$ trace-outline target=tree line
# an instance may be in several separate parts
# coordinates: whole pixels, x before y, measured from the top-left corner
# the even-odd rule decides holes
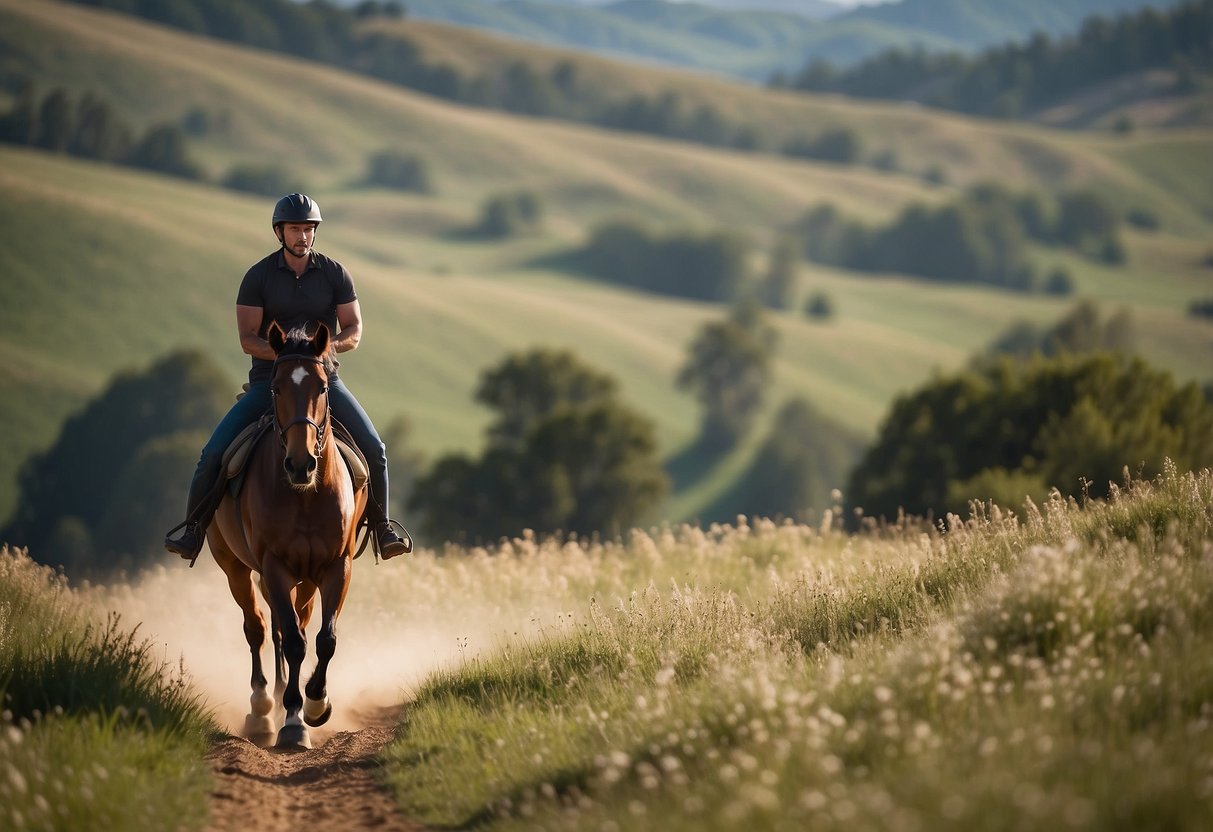
[[[1100,16],[1089,17],[1075,36],[1053,39],[1040,32],[1026,42],[993,48],[972,57],[959,52],[941,53],[893,48],[842,70],[816,60],[791,77],[773,77],[770,85],[805,91],[837,93],[857,97],[915,101],[925,105],[977,115],[1016,118],[1051,105],[1083,89],[1141,70],[1164,68],[1176,70],[1178,91],[1190,91],[1195,74],[1213,72],[1213,54],[1208,35],[1213,28],[1213,0],[1198,0],[1162,12],[1152,8],[1110,19]]]
[[[710,103],[691,103],[675,90],[617,95],[593,78],[587,78],[575,62],[564,59],[543,72],[524,59],[512,61],[501,70],[482,74],[464,73],[453,65],[425,60],[418,45],[402,33],[360,24],[377,17],[395,19],[406,17],[407,8],[399,3],[363,2],[349,9],[321,0],[297,3],[290,0],[175,0],[171,4],[144,0],[72,0],[77,3],[139,16],[196,34],[313,60],[456,102],[532,116],[561,118],[615,130],[648,134],[719,147],[779,153],[789,156],[849,164],[863,163],[865,154],[860,134],[843,126],[814,135],[803,132],[781,143],[743,120],[732,119]],[[888,152],[871,160],[876,167],[888,164]]]
[[[136,167],[188,179],[202,179],[202,170],[189,156],[186,135],[181,125],[169,123],[155,124],[139,135],[108,101],[94,93],[88,91],[75,100],[66,89],[56,87],[40,97],[32,81],[25,81],[8,111],[0,115],[0,142],[31,147],[93,160]]]
[[[74,97],[65,87],[55,87],[40,95],[33,80],[25,80],[7,112],[0,113],[0,142],[14,144],[106,163],[134,167],[189,180],[210,181],[206,169],[192,156],[189,139],[222,128],[222,120],[197,107],[186,113],[179,122],[155,123],[140,135],[109,101],[91,90]],[[416,154],[390,147],[369,154],[362,185],[426,194],[435,192],[434,178],[427,161]],[[217,178],[217,184],[228,189],[270,197],[292,192],[310,190],[300,176],[282,163],[237,163]]]
[[[877,524],[905,513],[917,516],[963,515],[969,500],[992,500],[1016,510],[1027,496],[1040,503],[1054,487],[1064,494],[1105,496],[1127,468],[1133,477],[1152,477],[1169,457],[1181,470],[1213,465],[1213,390],[1182,383],[1124,352],[1132,347],[1131,322],[1123,311],[1104,321],[1094,306],[1083,302],[1046,330],[1014,325],[960,373],[936,377],[894,401],[871,443],[838,423],[814,403],[796,397],[782,402],[750,465],[701,520],[729,520],[738,513],[809,520],[807,511],[838,505],[837,487],[844,483],[848,516]],[[615,536],[655,519],[671,483],[661,464],[652,420],[622,401],[617,380],[566,350],[538,347],[510,354],[482,371],[474,400],[494,410],[480,456],[451,452],[430,464],[407,444],[407,424],[398,419],[385,429],[400,512],[426,546],[452,541],[481,545],[532,532]],[[54,445],[21,464],[19,505],[1,536],[45,563],[64,566],[75,577],[105,578],[162,561],[161,536],[178,519],[197,452],[229,403],[232,383],[205,353],[185,350],[115,376],[101,393],[66,421]],[[701,326],[689,344],[675,382],[701,403],[700,437],[690,450],[704,471],[753,431],[757,416],[769,401],[778,340],[756,301],[745,301]]]
[[[831,204],[817,205],[793,225],[792,234],[802,242],[804,257],[812,261],[860,271],[905,273],[943,282],[973,282],[1020,291],[1044,291],[1054,294],[1070,294],[1074,281],[1063,270],[1042,276],[1030,265],[1029,243],[1068,247],[1113,266],[1124,261],[1127,253],[1120,237],[1121,213],[1105,198],[1090,190],[1067,191],[1054,199],[1038,193],[1016,194],[998,184],[979,184],[949,203],[933,207],[918,202],[906,207],[890,224],[875,228],[847,219]]]

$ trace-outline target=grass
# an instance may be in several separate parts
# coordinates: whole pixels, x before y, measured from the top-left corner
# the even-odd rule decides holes
[[[204,754],[217,728],[181,676],[174,677],[151,657],[150,646],[112,616],[103,626],[90,619],[90,608],[67,584],[63,576],[33,562],[25,553],[5,547],[0,555],[0,739],[0,826],[12,830],[89,829],[161,830],[168,828],[199,828],[205,822],[210,781]]]
[[[1153,482],[1129,482],[1104,504],[1056,500],[1012,514],[986,505],[967,520],[948,517],[946,532],[908,525],[873,536],[846,537],[831,528],[760,522],[710,530],[675,529],[635,535],[608,556],[600,545],[520,542],[498,555],[504,576],[523,568],[535,577],[537,595],[550,594],[555,575],[569,578],[556,602],[581,608],[553,626],[433,675],[422,686],[384,757],[384,774],[405,812],[432,826],[495,829],[762,829],[1202,829],[1213,820],[1213,666],[1206,660],[1213,645],[1213,544],[1213,472],[1179,473],[1173,467]]]

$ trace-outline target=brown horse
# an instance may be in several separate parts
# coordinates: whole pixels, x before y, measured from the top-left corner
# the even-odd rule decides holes
[[[336,648],[336,624],[349,584],[358,521],[366,505],[366,486],[357,491],[335,443],[328,403],[328,378],[335,368],[329,350],[330,331],[323,324],[313,337],[300,328],[285,334],[275,321],[266,335],[276,354],[271,386],[276,431],[264,434],[252,452],[239,498],[225,495],[207,532],[212,554],[227,576],[229,588],[244,614],[244,632],[252,654],[251,703],[243,734],[263,746],[274,740],[274,724],[270,716],[276,701],[286,712],[277,736],[277,747],[311,748],[307,725],[318,726],[326,722],[333,711],[326,692],[326,670]],[[321,599],[321,626],[316,638],[317,664],[306,686],[306,703],[300,692],[300,669],[306,653],[306,630],[318,591]],[[260,576],[260,591],[270,609],[276,676],[274,697],[269,696],[261,659],[267,628],[256,598],[254,572]]]

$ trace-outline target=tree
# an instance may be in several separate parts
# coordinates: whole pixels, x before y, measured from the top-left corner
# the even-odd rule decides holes
[[[737,512],[753,516],[779,516],[804,520],[810,508],[824,509],[832,504],[831,491],[845,484],[847,474],[865,448],[862,438],[824,416],[810,403],[802,399],[792,399],[781,408],[773,426],[743,480],[734,507]]]
[[[42,100],[37,123],[36,146],[53,151],[62,152],[66,151],[73,131],[73,122],[71,102],[66,91],[62,89],[54,89]]]
[[[434,193],[433,178],[428,164],[421,156],[392,149],[386,149],[372,155],[368,161],[366,181],[370,185],[398,190],[427,194]]]
[[[1178,385],[1170,375],[1124,354],[1099,352],[1019,361],[1005,359],[973,371],[935,379],[913,393],[897,398],[875,441],[852,473],[847,491],[849,503],[870,516],[892,518],[901,509],[913,516],[965,511],[963,488],[978,482],[987,489],[993,481],[1058,489],[1064,494],[1107,495],[1110,483],[1121,481],[1126,466],[1137,477],[1157,476],[1168,457],[1183,471],[1213,465],[1213,410],[1196,383]],[[981,499],[990,494],[970,494]]]
[[[173,176],[189,179],[202,179],[202,171],[189,156],[186,137],[182,128],[176,125],[160,125],[149,129],[132,150],[128,159],[130,165]]]
[[[584,270],[600,278],[658,293],[703,300],[732,301],[749,279],[748,263],[749,251],[745,239],[730,231],[684,232],[661,235],[652,234],[641,225],[628,221],[615,221],[596,226],[589,240],[577,254]]]
[[[703,408],[701,439],[709,447],[719,448],[731,446],[747,431],[762,402],[771,371],[770,367],[775,337],[774,331],[764,324],[756,307],[739,303],[728,319],[706,323],[690,345],[687,357],[677,377],[677,386],[695,393]]]
[[[1050,328],[1042,329],[1022,321],[1013,324],[995,339],[984,355],[975,360],[979,363],[991,356],[1013,356],[1024,360],[1036,353],[1051,358],[1065,353],[1076,354],[1106,351],[1133,352],[1135,339],[1131,313],[1126,309],[1120,309],[1104,321],[1097,306],[1089,301],[1080,301]]]
[[[497,420],[487,428],[489,440],[496,447],[520,447],[529,431],[561,407],[581,408],[614,400],[618,393],[618,384],[613,377],[589,368],[572,352],[565,350],[539,349],[527,352],[510,354],[499,364],[482,372],[474,400],[498,411]]]
[[[62,554],[46,547],[49,535],[68,517],[91,534],[90,561],[70,565],[94,575],[109,571],[118,553],[142,555],[142,551],[123,551],[146,540],[108,519],[113,515],[163,518],[166,500],[175,514],[183,508],[186,484],[200,445],[196,444],[199,432],[209,433],[227,409],[233,385],[208,355],[184,350],[164,357],[142,372],[127,371],[117,374],[103,392],[67,421],[53,447],[26,460],[18,474],[20,496],[12,521],[2,534],[7,541],[30,547],[32,557],[45,563],[69,565]],[[190,434],[194,452],[174,459],[193,457],[186,465],[172,466],[166,454],[172,437]]]
[[[128,154],[131,142],[130,132],[107,101],[87,92],[78,103],[74,129],[66,149],[69,153],[82,157],[106,161],[119,161]]]
[[[425,533],[440,539],[483,543],[531,529],[538,532],[617,533],[642,521],[664,497],[669,484],[657,457],[653,424],[618,401],[616,380],[583,364],[571,352],[538,349],[512,355],[484,372],[475,398],[499,410],[498,419],[488,427],[486,452],[477,460],[462,454],[444,455],[417,484],[410,506],[420,517]]]
[[[534,230],[542,220],[543,209],[541,199],[531,190],[505,194],[498,194],[491,197],[483,204],[479,221],[476,227],[476,232],[484,236],[497,238],[509,236]]]
[[[224,177],[222,181],[223,186],[229,189],[269,197],[275,197],[284,193],[297,192],[307,192],[308,188],[301,183],[296,175],[282,165],[276,163],[266,164],[244,163],[233,166]]]
[[[792,295],[795,289],[801,257],[800,253],[801,245],[795,237],[783,236],[777,242],[770,256],[769,266],[758,287],[759,298],[764,305],[772,309],[788,309],[792,304]]]

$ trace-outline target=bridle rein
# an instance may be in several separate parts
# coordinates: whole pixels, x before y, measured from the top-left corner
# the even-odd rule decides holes
[[[330,423],[331,410],[328,399],[329,387],[327,377],[320,394],[326,397],[323,423],[317,423],[307,415],[299,416],[284,426],[279,420],[276,403],[273,408],[275,423],[282,447],[286,448],[286,434],[289,429],[300,424],[313,427],[317,432],[315,455],[318,459],[321,456]],[[271,377],[275,377],[280,363],[290,361],[298,361],[314,363],[325,368],[325,363],[322,359],[315,356],[303,354],[287,354],[277,356],[274,362]],[[276,387],[271,387],[271,394],[272,400],[276,400],[278,393]]]

